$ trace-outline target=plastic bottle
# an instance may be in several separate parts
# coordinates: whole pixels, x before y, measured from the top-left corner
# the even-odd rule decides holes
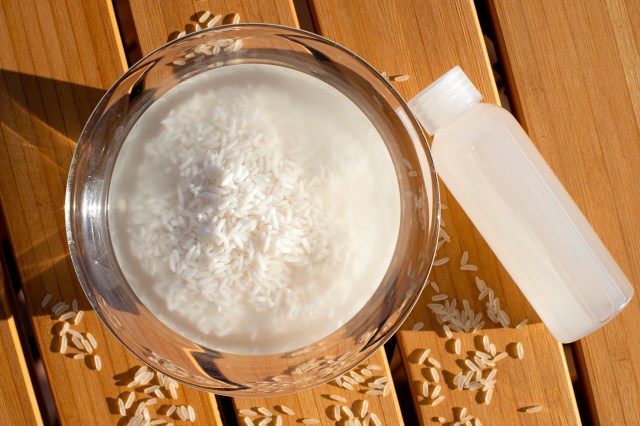
[[[514,117],[505,110],[495,105],[480,104],[482,97],[460,68],[455,67],[409,101],[409,106],[429,134],[433,136],[432,153],[437,172],[556,339],[565,343],[577,340],[601,327],[623,309],[633,295],[633,287],[581,212]]]

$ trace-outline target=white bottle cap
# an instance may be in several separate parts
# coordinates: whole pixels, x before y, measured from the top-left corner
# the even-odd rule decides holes
[[[441,128],[447,125],[454,120],[461,114],[482,100],[482,96],[458,65],[456,66],[419,93],[408,102],[409,107],[424,127],[428,134],[432,136]]]

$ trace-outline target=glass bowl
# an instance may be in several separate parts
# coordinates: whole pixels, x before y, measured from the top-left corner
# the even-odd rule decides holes
[[[256,396],[277,395],[302,390],[328,381],[352,368],[374,353],[400,326],[417,300],[424,286],[434,258],[439,226],[439,200],[437,180],[425,137],[404,101],[384,77],[355,54],[329,40],[304,31],[275,25],[243,24],[204,30],[171,42],[148,55],[127,71],[104,96],[93,112],[77,144],[69,174],[66,198],[66,228],[71,257],[81,284],[95,311],[120,342],[145,363],[180,382],[208,391],[231,396]],[[401,197],[400,228],[394,255],[382,282],[362,309],[343,326],[320,340],[288,352],[264,355],[240,355],[202,346],[174,331],[154,316],[136,296],[117,262],[110,237],[108,215],[110,180],[122,145],[136,121],[158,98],[181,82],[206,70],[245,63],[272,64],[297,70],[326,82],[344,94],[364,112],[382,136],[393,162]]]

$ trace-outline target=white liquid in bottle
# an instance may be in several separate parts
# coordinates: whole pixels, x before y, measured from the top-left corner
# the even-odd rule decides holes
[[[409,104],[428,132],[434,136],[432,152],[437,172],[554,336],[563,343],[572,342],[598,329],[616,315],[629,301],[633,293],[633,288],[586,219],[513,116],[496,105],[478,104],[482,96],[457,66],[411,100]]]

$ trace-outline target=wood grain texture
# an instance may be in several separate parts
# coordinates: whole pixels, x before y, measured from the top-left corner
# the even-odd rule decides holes
[[[5,425],[42,425],[43,421],[30,377],[15,321],[7,293],[9,284],[4,282],[2,271],[2,266],[0,263],[0,372],[0,417]]]
[[[132,379],[132,367],[139,363],[109,332],[90,308],[76,279],[68,254],[64,221],[64,197],[67,174],[76,141],[91,111],[104,92],[126,68],[123,52],[110,1],[81,1],[68,2],[34,1],[0,2],[0,119],[1,126],[0,155],[0,197],[34,329],[62,424],[115,424],[122,421],[115,398],[130,390],[125,387]],[[72,347],[64,354],[58,353],[61,323],[51,315],[51,306],[61,300],[71,303],[76,298],[80,308],[86,312],[83,321],[71,328],[80,333],[92,332],[99,344],[95,352],[102,359],[102,371],[96,372],[92,355],[80,360],[71,358],[80,350]],[[175,404],[193,404],[199,417],[211,424],[220,424],[217,409],[211,398],[181,387]],[[40,305],[43,295],[51,293],[53,300],[43,309]],[[148,396],[138,391],[137,399]]]
[[[640,222],[640,199],[636,190],[640,179],[640,4],[636,1],[554,1],[536,0],[524,2],[491,0],[492,12],[508,74],[507,78],[519,119],[540,151],[574,199],[637,290],[640,282]],[[640,422],[640,369],[634,359],[640,348],[640,335],[636,332],[640,319],[640,302],[637,295],[622,313],[602,329],[575,344],[582,377],[591,395],[593,422],[599,424],[636,424]]]
[[[467,0],[422,2],[418,1],[393,3],[381,1],[366,2],[366,6],[357,2],[344,3],[332,0],[314,0],[312,4],[318,32],[352,49],[379,70],[384,70],[389,75],[407,74],[411,79],[393,84],[405,99],[409,99],[454,65],[460,65],[484,96],[486,102],[500,104],[473,2]],[[539,326],[540,320],[465,214],[444,186],[440,185],[442,203],[448,208],[442,212],[442,228],[451,238],[438,250],[437,259],[449,258],[449,262],[433,268],[429,280],[437,283],[441,293],[457,299],[458,308],[465,299],[475,314],[482,313],[485,329],[501,327],[487,318],[486,300],[480,301],[474,278],[479,277],[491,287],[501,302],[502,309],[510,316],[512,327],[525,318],[536,327],[537,346],[543,360],[536,364],[535,381],[525,386],[545,387],[546,381],[561,384],[557,391],[562,395],[556,411],[549,414],[555,422],[575,425],[579,420],[562,350],[545,328]],[[425,338],[424,344],[431,342],[437,332],[442,347],[447,339],[428,305],[434,295],[433,289],[426,289],[402,328],[408,330],[422,326],[426,333],[419,333],[417,339]],[[489,409],[504,416],[506,423],[522,421],[519,413],[497,399]],[[477,266],[478,270],[460,270],[463,252],[468,252],[468,263]],[[403,345],[407,340],[402,338],[399,342],[402,353],[410,353]],[[408,377],[411,382],[419,377]],[[408,369],[409,375],[416,373]]]
[[[196,14],[209,10],[213,16],[222,14],[223,20],[219,23],[228,23],[233,14],[239,14],[240,22],[245,23],[253,22],[278,24],[297,27],[298,23],[291,0],[244,1],[238,0],[227,0],[219,1],[207,0],[203,1],[193,0],[180,0],[168,2],[158,2],[142,0],[130,0],[130,6],[143,55],[147,54],[168,41],[171,35],[182,31],[193,32],[193,27],[197,22]]]
[[[421,424],[432,424],[434,418],[443,417],[449,422],[460,421],[460,411],[464,408],[484,425],[509,425],[514,424],[537,425],[572,425],[579,424],[572,394],[566,391],[567,385],[565,377],[563,352],[559,343],[549,342],[548,333],[542,322],[520,330],[508,329],[496,329],[484,330],[478,334],[464,333],[455,333],[454,337],[461,341],[461,355],[454,355],[451,344],[443,345],[443,339],[433,332],[418,332],[402,331],[397,334],[403,358],[409,360],[404,365],[407,376],[413,378],[410,384],[412,397],[418,413]],[[494,367],[486,368],[483,373],[484,379],[495,368],[495,387],[489,404],[483,403],[486,391],[459,390],[452,380],[460,371],[469,372],[470,368],[463,364],[465,359],[473,359],[473,354],[478,351],[485,351],[482,340],[485,335],[497,349],[497,353],[506,352],[508,356],[496,362]],[[420,355],[424,349],[431,349],[429,356],[440,362],[442,368],[438,368],[442,390],[439,394],[445,397],[441,403],[432,406],[433,398],[423,397],[423,382],[428,379],[431,384],[429,389],[433,390],[435,384],[426,373],[429,363],[418,363]],[[519,341],[525,353],[522,359],[518,359],[515,347]],[[541,405],[542,411],[535,413],[526,413],[525,408]],[[548,351],[547,344],[555,344],[557,351]]]
[[[241,22],[260,22],[273,23],[297,27],[297,20],[291,1],[273,0],[266,2],[242,2],[231,0],[220,2],[179,1],[167,7],[157,8],[145,1],[133,0],[130,4],[143,55],[148,53],[167,41],[169,34],[178,30],[182,30],[196,22],[193,18],[198,13],[209,9],[213,15],[219,14],[229,17],[235,13],[240,13]],[[273,413],[282,415],[284,424],[299,424],[304,416],[327,419],[325,411],[331,402],[326,397],[329,391],[342,394],[340,388],[335,385],[326,385],[299,393],[290,396],[266,399],[250,398],[234,398],[234,404],[239,408],[256,407],[260,406],[269,407]],[[394,390],[388,397],[369,397],[363,394],[342,389],[343,393],[350,398],[350,404],[365,397],[370,400],[371,410],[376,412],[385,423],[391,425],[402,424],[400,410]],[[382,348],[372,357],[372,361],[385,366],[384,372],[376,374],[378,378],[383,374],[391,380],[384,351]],[[285,416],[275,408],[279,404],[283,404],[295,410],[298,416]],[[238,420],[242,421],[241,415]]]
[[[346,407],[353,412],[355,417],[363,421],[366,415],[360,415],[364,399],[368,405],[367,413],[375,413],[384,425],[404,425],[386,357],[384,351],[380,350],[352,371],[360,372],[371,365],[382,367],[382,370],[370,370],[371,376],[361,375],[365,382],[353,385],[353,391],[340,387],[334,380],[328,383],[303,392],[274,398],[234,398],[234,404],[240,424],[244,426],[246,417],[257,425],[267,417],[257,409],[263,407],[273,413],[273,417],[281,416],[283,425],[301,425],[305,419],[317,419],[321,425],[338,424],[344,424],[348,417],[348,413],[341,407]],[[365,394],[372,389],[371,385],[377,380],[382,380],[383,376],[387,378],[392,387],[390,392],[387,396]],[[340,416],[337,421],[334,412],[336,405],[340,408]],[[256,415],[245,415],[240,410],[252,410]],[[335,395],[345,398],[347,402],[331,399]],[[292,409],[296,414],[288,414],[281,406]]]

